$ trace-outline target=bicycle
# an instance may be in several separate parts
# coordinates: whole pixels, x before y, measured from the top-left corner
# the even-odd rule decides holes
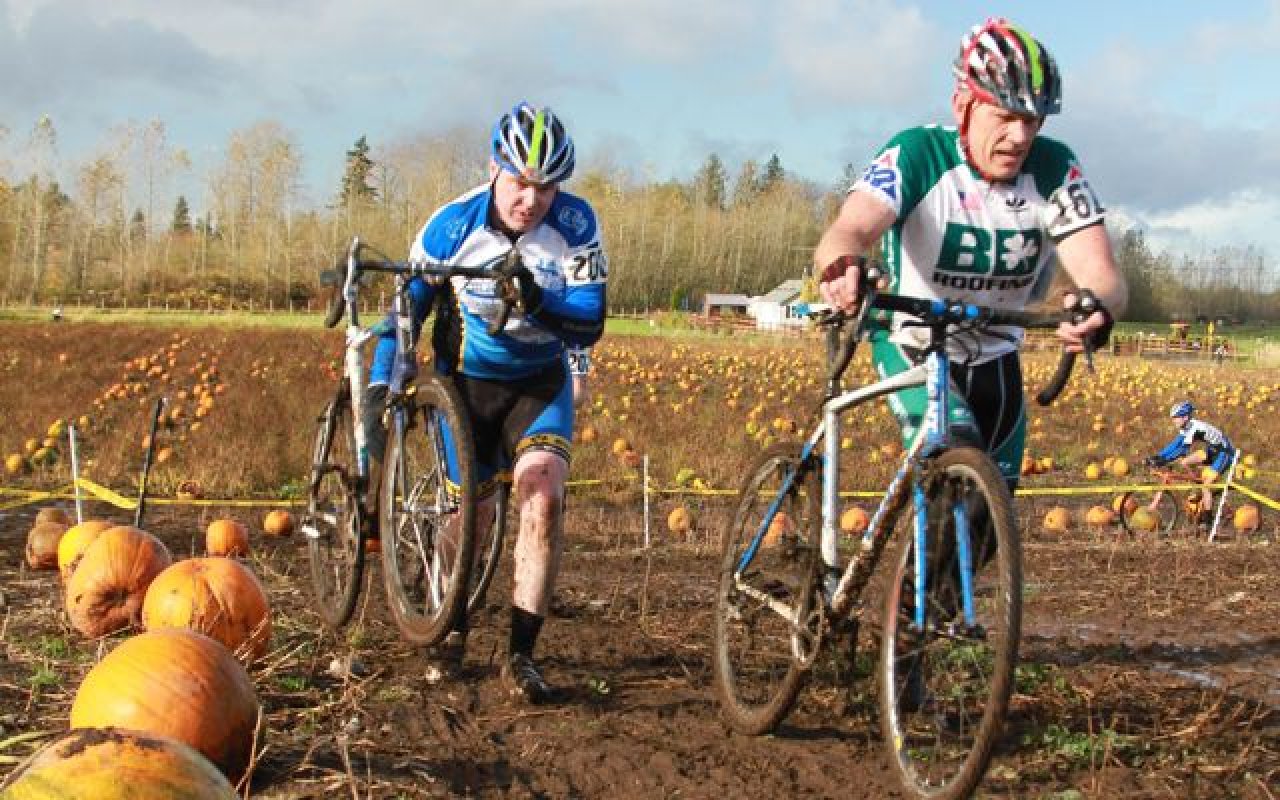
[[[950,398],[948,337],[989,325],[1054,328],[1062,317],[1002,312],[961,303],[881,294],[870,288],[855,313],[821,312],[814,319],[827,332],[827,386],[816,420],[802,443],[777,445],[763,453],[743,481],[730,529],[725,533],[715,616],[713,671],[720,702],[731,727],[750,736],[770,732],[788,715],[826,639],[841,633],[855,636],[864,613],[859,601],[901,517],[914,526],[903,545],[884,600],[879,667],[882,730],[902,785],[915,797],[966,798],[984,775],[1012,693],[1021,618],[1022,573],[1019,537],[1008,485],[986,451],[952,439],[945,422]],[[840,417],[865,402],[920,384],[928,387],[929,401],[922,432],[909,447],[861,541],[843,569],[837,541]],[[841,382],[871,309],[911,313],[930,333],[922,364],[870,385],[845,392]],[[1036,399],[1045,406],[1065,388],[1075,356],[1064,352],[1054,378]],[[1077,322],[1096,309],[1093,294],[1084,291],[1069,312]],[[865,266],[862,286],[873,286],[879,272]],[[993,548],[992,569],[982,569]]]
[[[473,267],[390,261],[355,237],[337,270],[324,272],[320,282],[331,290],[324,326],[331,328],[348,315],[343,371],[335,391],[319,418],[302,530],[307,538],[312,592],[321,618],[335,631],[350,622],[361,588],[369,538],[364,500],[370,481],[368,442],[361,422],[366,404],[364,345],[387,330],[384,325],[360,326],[358,295],[368,273],[390,273],[396,277],[391,307],[397,346],[383,419],[389,422],[380,499],[379,540],[387,605],[400,632],[411,644],[430,645],[440,642],[463,614],[471,613],[482,603],[502,551],[509,486],[500,487],[491,531],[477,554],[475,460],[470,420],[455,387],[434,369],[418,379],[416,345],[410,318],[409,281],[414,275],[441,281],[455,276],[504,281],[520,263],[516,253]],[[505,326],[511,305],[505,299],[494,330]]]
[[[1179,464],[1162,466],[1148,465],[1149,471],[1160,483],[1151,500],[1143,501],[1137,496],[1145,490],[1127,490],[1116,500],[1114,509],[1123,530],[1132,536],[1148,533],[1170,536],[1183,516],[1197,529],[1211,530],[1215,515],[1218,519],[1225,518],[1225,505],[1222,501],[1222,488],[1210,489],[1211,503],[1208,508],[1201,508],[1202,499],[1201,478],[1192,468]],[[1186,490],[1187,494],[1180,500],[1172,494],[1176,490]],[[1138,515],[1140,508],[1150,512],[1150,517]]]

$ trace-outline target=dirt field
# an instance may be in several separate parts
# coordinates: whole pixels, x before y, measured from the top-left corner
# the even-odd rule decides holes
[[[471,639],[463,674],[430,683],[425,656],[402,644],[387,620],[377,566],[358,617],[340,637],[327,633],[309,607],[302,540],[255,540],[253,563],[275,604],[272,655],[255,677],[267,724],[247,796],[262,798],[343,797],[682,798],[900,796],[879,741],[871,682],[828,658],[819,666],[797,709],[774,737],[746,738],[731,734],[720,719],[710,683],[709,638],[714,557],[702,541],[638,550],[638,516],[580,503],[569,520],[570,549],[538,654],[563,696],[553,706],[525,707],[504,696],[496,665],[505,648],[507,573],[500,574]],[[1275,798],[1280,784],[1280,545],[1251,542],[1135,544],[1086,536],[1049,542],[1036,532],[1029,540],[1023,655],[1013,717],[979,796],[1019,798]],[[0,741],[21,732],[65,729],[71,700],[84,672],[116,641],[84,642],[65,624],[54,573],[29,573],[21,565],[22,544],[35,510],[29,506],[0,515]],[[207,521],[223,511],[153,508],[144,525],[182,555],[195,552]],[[96,505],[89,513],[129,522],[132,515]],[[0,744],[0,756],[23,756],[32,744]]]

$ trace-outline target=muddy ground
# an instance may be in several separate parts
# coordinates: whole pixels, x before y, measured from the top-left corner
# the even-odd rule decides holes
[[[432,684],[425,656],[400,642],[386,616],[377,566],[353,624],[339,635],[326,632],[308,605],[305,553],[300,539],[256,540],[252,562],[275,604],[272,656],[255,677],[267,725],[247,795],[260,798],[472,797],[575,798],[901,797],[880,744],[870,680],[853,678],[845,663],[823,660],[798,706],[775,736],[749,738],[731,734],[720,719],[711,686],[709,636],[715,562],[706,533],[642,550],[638,515],[581,502],[571,512],[568,547],[553,612],[538,648],[548,676],[563,692],[559,703],[534,709],[505,697],[496,666],[505,649],[507,569],[500,573],[470,641],[463,673]],[[1280,544],[1243,540],[1148,543],[1086,533],[1051,540],[1029,529],[1022,666],[1012,719],[979,796],[1019,798],[1276,798],[1280,787]],[[21,732],[64,729],[74,692],[87,669],[115,642],[83,642],[64,622],[55,574],[28,572],[21,564],[22,543],[36,509],[27,507],[0,514],[0,741]],[[224,513],[249,518],[245,510],[159,508],[149,511],[145,526],[184,556],[201,546],[206,521]],[[133,514],[99,506],[88,513],[130,523]],[[30,744],[0,745],[0,758],[26,755]]]

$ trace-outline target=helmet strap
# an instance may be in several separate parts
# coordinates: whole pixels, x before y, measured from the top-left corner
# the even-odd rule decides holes
[[[985,173],[976,162],[972,155],[968,137],[969,124],[972,112],[977,100],[970,92],[960,117],[958,128],[959,140],[962,154],[969,166],[978,177],[990,183],[996,183],[995,179]]]

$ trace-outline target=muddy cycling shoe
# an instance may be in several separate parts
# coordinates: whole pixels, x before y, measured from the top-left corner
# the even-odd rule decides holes
[[[553,699],[554,689],[549,685],[532,659],[526,655],[517,653],[510,656],[502,669],[502,678],[512,696],[535,705],[547,703]]]

